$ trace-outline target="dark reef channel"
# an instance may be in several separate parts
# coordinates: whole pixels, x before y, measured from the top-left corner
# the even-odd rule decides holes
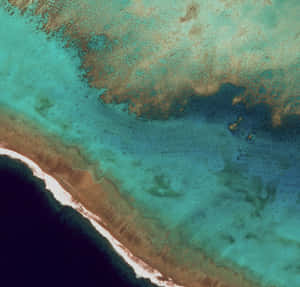
[[[213,123],[227,123],[228,127],[232,124],[236,122],[240,116],[241,120],[236,128],[231,132],[235,136],[242,136],[259,133],[264,137],[268,137],[275,141],[283,141],[296,143],[300,141],[300,116],[296,114],[288,114],[282,117],[281,125],[275,126],[272,122],[272,107],[268,104],[263,102],[246,106],[245,102],[241,102],[233,105],[234,98],[244,94],[245,88],[228,83],[222,85],[219,91],[213,95],[207,97],[195,95],[191,96],[182,114],[178,115],[174,115],[174,118],[181,118],[179,117],[189,118],[196,120],[203,119],[208,122]]]
[[[0,286],[91,286],[146,287],[155,286],[143,279],[137,279],[133,271],[112,249],[107,241],[94,230],[90,223],[73,209],[59,204],[45,187],[43,181],[34,177],[31,171],[22,163],[1,155],[0,160],[0,182],[1,200],[0,219],[1,223],[0,240],[0,275]]]

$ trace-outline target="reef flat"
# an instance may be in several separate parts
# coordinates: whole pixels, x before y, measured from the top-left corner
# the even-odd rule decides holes
[[[233,99],[233,104],[241,100],[249,105],[265,103],[272,107],[273,125],[279,125],[283,116],[300,113],[299,106],[299,68],[300,64],[299,51],[300,42],[299,23],[300,6],[298,0],[216,0],[212,1],[196,0],[171,0],[157,1],[135,0],[94,1],[90,0],[39,0],[35,1],[25,0],[9,0],[10,3],[23,9],[32,9],[35,14],[48,16],[43,28],[49,33],[59,30],[82,50],[82,67],[86,69],[90,85],[107,91],[100,96],[105,103],[127,103],[130,110],[138,115],[150,118],[167,118],[171,115],[181,114],[189,102],[191,95],[204,96],[212,95],[219,91],[223,84],[228,83],[244,88],[244,91]]]
[[[183,117],[171,117],[166,121],[145,120],[128,113],[127,105],[107,105],[99,100],[99,95],[107,95],[107,85],[93,87],[84,67],[85,59],[79,44],[60,31],[46,33],[49,14],[33,16],[36,7],[22,11],[4,4],[0,9],[0,37],[3,41],[0,46],[0,93],[1,117],[0,126],[1,144],[31,158],[57,179],[75,198],[104,220],[110,232],[136,255],[177,283],[187,287],[210,286],[274,286],[283,287],[299,285],[299,235],[297,228],[299,221],[299,127],[297,119],[290,118],[279,127],[274,127],[274,114],[271,106],[263,103],[247,108],[240,100],[235,106],[231,104],[244,93],[244,88],[233,84],[223,84],[208,97],[191,96],[185,107],[186,112]],[[185,23],[194,18],[198,8],[192,8],[190,12],[181,16],[181,22]],[[122,82],[113,77],[115,85],[122,87]],[[21,1],[12,3],[20,5]]]

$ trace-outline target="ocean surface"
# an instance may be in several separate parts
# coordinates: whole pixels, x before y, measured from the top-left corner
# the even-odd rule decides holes
[[[54,198],[46,188],[43,181],[36,178],[28,167],[19,161],[13,160],[5,156],[0,156],[0,193],[1,197],[0,222],[1,229],[0,234],[0,263],[1,285],[6,286],[88,286],[152,287],[148,280],[142,279],[136,279],[134,272],[112,249],[108,242],[95,231],[88,221],[70,207],[63,206],[58,202]]]

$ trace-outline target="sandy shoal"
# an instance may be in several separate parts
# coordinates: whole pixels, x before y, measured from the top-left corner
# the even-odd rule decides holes
[[[134,199],[126,196],[118,190],[118,181],[110,175],[103,175],[93,162],[89,161],[83,151],[79,147],[63,144],[61,140],[43,130],[19,114],[0,108],[0,146],[13,150],[27,157],[37,163],[46,172],[55,178],[72,196],[76,200],[102,219],[104,226],[113,236],[129,249],[131,253],[139,258],[155,269],[162,273],[165,278],[172,278],[175,283],[187,287],[251,287],[260,285],[248,280],[240,273],[222,266],[218,266],[200,251],[185,247],[183,243],[168,240],[168,234],[158,222],[142,216],[142,210],[138,210],[132,206]]]

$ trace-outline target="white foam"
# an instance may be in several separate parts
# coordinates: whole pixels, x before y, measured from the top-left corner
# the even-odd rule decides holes
[[[111,235],[110,232],[103,227],[104,223],[98,216],[89,211],[80,203],[74,200],[70,194],[51,176],[43,171],[35,162],[24,156],[12,150],[0,146],[0,155],[5,155],[11,158],[20,160],[30,168],[35,176],[41,179],[45,182],[46,187],[61,204],[72,207],[91,222],[91,223],[98,232],[109,241],[114,250],[133,268],[137,278],[146,278],[156,285],[164,287],[183,287],[180,285],[175,284],[171,278],[167,280],[163,280],[163,275],[159,271],[154,269],[150,266],[134,255],[120,242]]]

